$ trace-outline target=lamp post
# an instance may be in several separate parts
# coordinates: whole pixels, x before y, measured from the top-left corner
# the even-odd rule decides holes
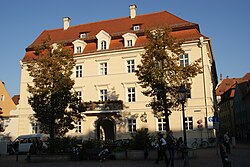
[[[185,85],[182,84],[179,88],[178,93],[179,99],[182,105],[182,115],[183,130],[184,146],[183,145],[184,149],[183,147],[184,159],[184,167],[189,167],[188,155],[187,144],[186,130],[185,121],[185,114],[184,110],[186,98],[186,92]]]

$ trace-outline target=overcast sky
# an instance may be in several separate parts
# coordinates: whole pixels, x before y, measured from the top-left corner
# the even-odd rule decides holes
[[[213,51],[216,63],[218,77],[221,73],[225,77],[242,77],[245,73],[250,72],[250,55],[248,51],[250,48],[250,0],[229,0],[225,1],[215,0],[135,0],[93,0],[89,1],[85,0],[39,0],[2,0],[0,6],[0,43],[0,78],[5,84],[7,89],[11,96],[16,94],[20,94],[20,67],[19,62],[23,57],[25,53],[25,48],[35,40],[43,30],[49,29],[62,28],[63,24],[62,19],[66,16],[71,17],[71,25],[76,25],[80,24],[129,16],[129,4],[137,4],[137,14],[143,14],[165,10],[190,22],[198,23],[202,34],[211,38],[212,42]]]

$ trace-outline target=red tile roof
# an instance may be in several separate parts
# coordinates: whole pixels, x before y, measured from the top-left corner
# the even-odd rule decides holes
[[[169,25],[173,30],[172,35],[178,39],[182,40],[187,41],[198,39],[202,36],[205,38],[200,32],[198,24],[192,23],[184,20],[166,11],[161,11],[163,12],[158,12],[149,14],[139,15],[132,19],[128,17],[102,21],[84,24],[74,26],[70,26],[66,31],[62,28],[58,29],[47,30],[43,31],[33,43],[26,49],[26,53],[22,61],[29,61],[35,57],[31,49],[36,45],[40,44],[46,39],[50,36],[52,42],[63,42],[73,45],[70,43],[79,38],[80,33],[84,32],[88,32],[88,37],[83,40],[88,44],[84,50],[84,54],[85,53],[95,52],[97,47],[96,44],[96,34],[103,30],[110,34],[112,38],[109,49],[111,50],[124,48],[123,44],[122,35],[128,32],[136,33],[138,37],[136,42],[135,47],[139,47],[144,45],[147,41],[145,37],[143,32],[147,29],[151,29],[160,26]],[[133,31],[133,25],[140,25],[140,31]]]

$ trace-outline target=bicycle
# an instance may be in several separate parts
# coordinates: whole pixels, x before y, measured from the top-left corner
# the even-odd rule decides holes
[[[209,144],[208,142],[203,140],[204,139],[200,139],[200,143],[198,143],[198,138],[194,138],[195,141],[191,144],[191,145],[193,149],[202,148],[208,148]]]

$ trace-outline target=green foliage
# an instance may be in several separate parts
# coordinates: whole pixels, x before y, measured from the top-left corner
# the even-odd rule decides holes
[[[0,106],[0,132],[4,132],[4,120],[2,114],[3,114],[2,109]]]
[[[141,65],[138,65],[138,70],[135,72],[144,91],[142,92],[145,96],[152,97],[150,104],[149,104],[153,110],[155,116],[163,116],[163,112],[167,116],[171,114],[170,108],[178,106],[179,104],[177,96],[177,91],[180,85],[183,84],[189,89],[191,89],[191,79],[197,75],[202,72],[200,65],[200,59],[193,62],[185,67],[179,65],[179,55],[184,54],[184,52],[181,47],[181,43],[171,36],[171,29],[167,27],[159,27],[155,30],[146,32],[148,43],[145,47],[145,53],[140,56],[142,56]]]
[[[61,137],[70,130],[74,128],[74,122],[78,121],[81,117],[81,113],[84,109],[82,104],[73,91],[74,80],[71,79],[72,72],[75,65],[75,60],[73,59],[73,55],[64,45],[60,44],[53,48],[49,41],[45,41],[42,45],[37,47],[35,53],[36,56],[34,61],[27,63],[27,69],[29,73],[33,80],[32,84],[28,84],[28,90],[31,95],[28,99],[28,101],[32,108],[35,113],[34,116],[36,121],[40,123],[40,128],[44,133],[49,133],[52,140],[56,137]],[[55,143],[49,143],[53,145]]]
[[[152,143],[151,139],[150,134],[149,134],[147,129],[139,129],[141,130],[137,130],[136,133],[132,133],[131,135],[132,139],[130,146],[131,149],[140,150],[144,150],[142,149],[149,148],[151,145],[151,141]]]

